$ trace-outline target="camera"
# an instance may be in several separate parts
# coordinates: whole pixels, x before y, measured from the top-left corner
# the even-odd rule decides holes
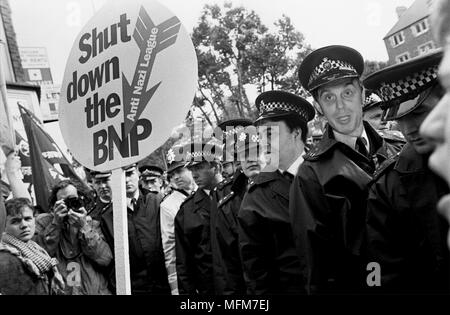
[[[82,212],[78,210],[83,206],[82,200],[80,198],[71,196],[64,199],[64,202],[67,207],[68,208],[76,212]]]

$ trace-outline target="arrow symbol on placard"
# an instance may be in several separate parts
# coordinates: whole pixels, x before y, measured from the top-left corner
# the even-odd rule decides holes
[[[122,72],[122,84],[123,90],[122,94],[124,113],[124,125],[125,137],[130,131],[138,120],[147,105],[162,82],[162,80],[147,91],[147,88],[156,56],[158,53],[174,44],[181,26],[179,19],[175,16],[170,18],[156,26],[151,19],[145,9],[141,6],[133,35],[135,41],[140,49],[140,54],[131,84]]]

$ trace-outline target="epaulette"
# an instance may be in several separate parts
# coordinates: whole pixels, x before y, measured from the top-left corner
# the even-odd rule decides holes
[[[397,154],[389,158],[382,162],[379,166],[375,171],[372,178],[372,183],[375,182],[393,166],[397,161],[400,154],[400,152],[397,153]]]
[[[254,189],[257,185],[257,182],[253,180],[251,180],[248,185],[248,190],[249,192]]]
[[[227,202],[232,199],[232,198],[235,194],[234,191],[232,191],[227,195],[223,197],[223,198],[219,200],[217,207],[219,208],[220,207]]]
[[[222,190],[226,185],[231,184],[232,184],[234,180],[234,176],[227,178],[223,180],[219,183],[218,183],[214,189],[214,191],[218,190]]]
[[[304,160],[308,160],[310,161],[317,160],[319,156],[318,154],[319,152],[319,148],[317,147],[315,147],[311,149],[304,155]]]
[[[398,131],[394,130],[378,130],[378,134],[385,140],[388,142],[399,142],[406,143],[406,141],[402,133]]]

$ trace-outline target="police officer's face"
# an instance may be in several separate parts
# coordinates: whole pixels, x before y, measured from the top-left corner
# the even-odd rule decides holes
[[[211,189],[214,185],[214,180],[216,168],[213,165],[206,161],[202,161],[201,163],[191,166],[188,168],[192,171],[193,178],[198,187],[202,189]]]
[[[150,191],[157,192],[161,192],[162,182],[161,178],[157,177],[152,177],[154,178],[144,179],[142,180],[143,188],[147,189]]]
[[[185,190],[190,190],[192,187],[194,180],[191,171],[184,167],[181,167],[176,169],[170,173],[171,181],[175,184],[177,188]]]
[[[28,206],[24,206],[21,210],[20,215],[10,216],[8,215],[6,219],[6,225],[5,232],[11,235],[24,242],[31,240],[35,233],[35,219],[33,214],[33,210]]]
[[[224,178],[229,178],[233,176],[236,170],[234,162],[227,162],[222,164],[222,174]]]
[[[104,202],[109,202],[111,199],[111,179],[110,177],[106,177],[104,178],[100,178],[94,179],[93,184],[94,188],[96,191],[100,199]]]
[[[128,171],[126,173],[126,193],[128,196],[132,196],[137,190],[139,186],[139,175],[137,170],[135,169],[136,170]]]
[[[429,141],[423,137],[419,134],[419,129],[424,120],[439,101],[441,96],[441,88],[434,88],[431,92],[426,98],[421,105],[420,105],[410,113],[405,116],[398,119],[398,123],[399,127],[405,138],[414,148],[419,154],[424,154],[428,153],[433,149],[434,145]]]
[[[386,122],[381,121],[383,111],[378,105],[367,110],[365,110],[363,116],[364,120],[368,121],[371,125],[373,127],[377,130],[386,129]]]
[[[318,91],[317,100],[321,108],[331,127],[338,132],[345,135],[360,136],[362,129],[362,103],[363,101],[362,90],[357,79],[351,80],[347,79],[330,84],[320,87]]]
[[[285,166],[286,162],[290,161],[296,153],[294,149],[298,146],[297,144],[298,138],[293,130],[292,132],[284,121],[277,121],[275,122],[268,120],[261,123],[258,128],[259,136],[261,140],[261,149],[270,168],[266,170],[274,171],[281,166]]]
[[[253,178],[257,176],[260,172],[262,167],[262,163],[261,159],[246,159],[241,162],[243,174],[244,173],[248,178]]]

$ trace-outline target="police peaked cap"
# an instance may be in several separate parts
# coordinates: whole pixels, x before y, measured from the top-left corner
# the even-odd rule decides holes
[[[419,101],[410,101],[418,97],[421,93],[438,84],[438,67],[443,55],[442,48],[432,53],[414,58],[402,63],[397,64],[380,70],[370,75],[362,83],[367,89],[376,90],[383,102],[382,107],[384,109],[383,120],[394,120],[402,117],[409,113],[419,106],[423,102]]]
[[[262,120],[288,116],[293,116],[299,118],[306,123],[314,118],[315,114],[315,111],[313,107],[308,101],[301,97],[291,93],[283,91],[274,90],[261,93],[256,99],[255,104],[259,112],[259,115],[255,122],[256,123]]]
[[[311,92],[324,85],[345,78],[358,78],[362,75],[364,68],[364,60],[361,54],[354,49],[346,46],[336,45],[323,47],[312,52],[307,56],[305,58],[299,67],[298,74],[301,85],[307,90]]]

